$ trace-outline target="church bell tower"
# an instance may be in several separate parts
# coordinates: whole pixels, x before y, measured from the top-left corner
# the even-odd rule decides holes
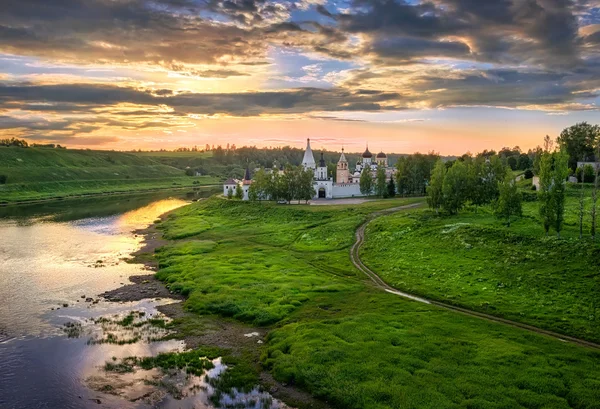
[[[343,147],[342,149],[342,153],[337,165],[336,176],[336,184],[345,184],[349,183],[349,174],[348,163],[345,156]]]

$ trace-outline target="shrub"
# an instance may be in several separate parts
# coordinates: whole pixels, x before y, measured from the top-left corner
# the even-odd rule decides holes
[[[532,179],[534,175],[533,171],[531,169],[527,169],[524,173],[524,178],[527,179]]]
[[[522,201],[525,202],[533,202],[537,201],[538,197],[537,193],[535,192],[527,191],[523,191],[522,194]],[[534,185],[532,190],[535,190],[535,186]]]
[[[8,178],[7,175],[0,175],[0,184],[6,184]]]

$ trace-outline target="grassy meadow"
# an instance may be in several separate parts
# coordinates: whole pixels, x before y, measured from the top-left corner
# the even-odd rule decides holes
[[[585,240],[578,240],[578,200],[573,194],[567,198],[565,229],[560,240],[553,234],[546,238],[537,216],[538,202],[524,203],[524,217],[515,220],[508,229],[504,222],[494,217],[490,208],[465,210],[456,217],[436,216],[432,211],[423,210],[409,214],[400,213],[379,218],[368,226],[360,258],[389,284],[402,290],[543,328],[600,343],[600,246],[589,238],[589,222],[584,225]]]
[[[0,175],[6,176],[6,184],[0,184],[0,202],[14,202],[92,194],[141,191],[198,185],[216,184],[220,182],[220,178],[208,177],[186,177],[183,170],[162,164],[149,157],[144,157],[129,153],[109,151],[71,150],[44,148],[32,148],[0,147]]]
[[[278,380],[301,388],[337,408],[351,409],[369,408],[600,408],[600,352],[576,346],[526,331],[466,316],[402,298],[377,290],[350,262],[349,249],[354,240],[354,231],[373,211],[408,203],[408,199],[378,201],[352,206],[283,206],[270,203],[252,203],[213,198],[175,210],[158,225],[171,242],[156,253],[160,268],[156,275],[172,289],[187,295],[186,308],[198,314],[235,320],[269,329],[266,343],[262,347],[261,362]],[[419,219],[423,211],[411,210],[400,215],[382,218],[370,230],[369,244],[377,230],[389,227],[392,235],[402,231],[392,227],[393,218]],[[188,329],[197,322],[193,315],[179,324]],[[576,290],[561,286],[564,293]]]

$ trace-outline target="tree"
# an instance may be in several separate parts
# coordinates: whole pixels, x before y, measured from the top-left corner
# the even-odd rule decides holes
[[[515,181],[511,174],[507,174],[504,179],[499,185],[499,190],[500,192],[496,207],[496,216],[506,218],[507,226],[510,227],[511,221],[511,216],[516,215],[521,217],[522,213],[521,202],[522,198]]]
[[[394,177],[391,177],[387,184],[387,197],[395,197],[396,193],[396,187],[394,181]]]
[[[297,173],[298,173],[296,168],[288,165],[279,179],[279,188],[278,188],[280,196],[283,199],[288,203],[289,203],[298,196],[297,194],[298,178]]]
[[[555,220],[555,228],[558,236],[560,239],[560,233],[562,229],[564,221],[566,190],[566,179],[569,174],[569,169],[568,165],[569,157],[565,150],[562,150],[555,153],[553,177],[554,181],[554,189],[552,189],[552,199],[554,202],[554,208],[556,213]]]
[[[467,188],[468,178],[466,165],[460,161],[455,161],[451,168],[447,172],[444,178],[442,187],[443,201],[443,208],[451,214],[455,214],[463,208],[468,196]]]
[[[377,170],[375,186],[375,193],[378,197],[382,198],[387,197],[387,191],[386,176],[385,169],[381,166],[379,166]]]
[[[236,199],[241,200],[243,200],[244,196],[243,188],[242,185],[238,185],[236,188],[235,195]]]
[[[255,186],[255,183],[252,183],[249,188],[248,191],[248,199],[253,202],[257,201],[259,197],[258,188],[259,187]]]
[[[269,197],[268,192],[268,188],[269,184],[270,176],[265,170],[262,166],[255,174],[254,177],[253,182],[249,189],[249,197],[251,193],[255,200],[261,201],[264,199]]]
[[[555,215],[554,205],[552,197],[553,182],[552,165],[552,155],[545,150],[540,157],[539,166],[539,182],[538,199],[540,204],[539,208],[539,212],[546,236],[548,235],[550,228],[554,223]]]
[[[583,179],[584,183],[593,183],[595,178],[595,174],[593,165],[587,164],[586,164],[583,169]]]
[[[496,155],[485,157],[477,157],[473,163],[468,165],[467,171],[468,177],[468,200],[477,207],[483,205],[491,203],[497,200],[499,196],[499,185],[504,179],[507,172],[506,168],[502,163],[501,159]]]
[[[372,195],[373,187],[373,180],[370,167],[368,165],[363,168],[360,178],[359,182],[360,190],[361,194],[368,196]]]
[[[597,174],[598,168],[598,158],[600,155],[600,143],[597,142],[598,149],[599,153],[596,157],[594,167],[595,165],[595,170],[594,187],[592,193],[592,208],[590,213],[591,215],[591,235],[593,240],[595,240],[596,230],[596,213],[597,197],[598,187],[600,176],[599,178]]]
[[[438,153],[430,152],[426,154],[417,153],[399,158],[396,164],[396,180],[397,192],[402,195],[421,195],[426,193],[426,184],[430,179],[432,170],[439,157]]]
[[[443,194],[442,190],[443,186],[444,178],[446,174],[446,168],[442,160],[438,159],[433,169],[430,182],[427,188],[427,196],[428,205],[438,213],[439,209],[442,205],[443,201]]]
[[[265,191],[267,197],[275,201],[279,201],[282,197],[279,187],[280,185],[280,175],[278,171],[274,170],[268,178],[267,177]]]
[[[557,140],[558,144],[569,155],[568,164],[569,168],[575,170],[577,164],[577,160],[582,159],[583,161],[594,160],[595,148],[597,142],[600,136],[600,126],[596,125],[591,125],[586,122],[582,122],[574,125],[563,130]]]
[[[228,187],[227,197],[230,201],[232,199],[234,194],[233,195],[233,191],[231,187],[229,189]]]
[[[584,183],[583,178],[582,176],[580,185],[579,206],[579,239],[583,239],[583,223],[585,208],[585,204]]]
[[[10,146],[26,148],[28,145],[27,141],[19,139],[13,137],[10,139],[0,139],[0,146]]]
[[[316,194],[313,183],[314,177],[314,172],[310,169],[300,169],[299,172],[298,195],[297,200],[304,200],[306,203],[313,198]]]
[[[532,167],[533,164],[528,154],[522,152],[519,156],[517,166],[519,170],[526,170]]]

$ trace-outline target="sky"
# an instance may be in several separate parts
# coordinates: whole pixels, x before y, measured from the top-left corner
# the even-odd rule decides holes
[[[371,151],[406,153],[435,151],[447,155],[517,146],[525,150],[541,144],[545,134],[555,138],[563,128],[582,121],[600,124],[600,0],[309,0],[287,1],[247,0],[2,0],[0,19],[0,137],[19,137],[34,143],[57,143],[74,148],[113,149],[154,149],[212,145],[303,146],[310,137],[313,149],[361,151],[367,143]]]

